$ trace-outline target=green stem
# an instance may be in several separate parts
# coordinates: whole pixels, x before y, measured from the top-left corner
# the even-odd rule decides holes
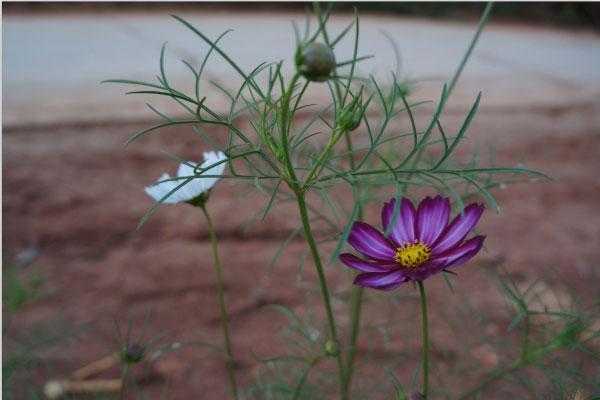
[[[319,251],[313,235],[309,219],[305,198],[305,194],[301,191],[296,191],[297,200],[305,237],[310,249],[318,276],[320,287],[327,318],[329,330],[329,338],[335,345],[338,350],[335,356],[337,360],[340,386],[341,398],[345,400],[348,398],[344,390],[344,380],[345,378],[343,360],[339,348],[339,344],[337,329],[333,313],[329,291]]]
[[[353,373],[354,371],[354,363],[357,351],[357,343],[360,331],[361,312],[362,308],[363,288],[356,286],[352,288],[351,299],[351,332],[349,349],[348,354],[348,358],[346,364],[346,374],[344,382],[344,388],[345,396],[349,398]]]
[[[423,281],[417,281],[420,293],[421,303],[422,336],[422,393],[425,399],[428,399],[429,379],[429,339],[428,326],[427,303],[426,293]]]
[[[306,176],[303,187],[307,188],[310,187],[314,178],[316,178],[323,168],[324,163],[330,152],[340,138],[340,134],[336,127],[332,131],[328,142],[318,157],[312,168]]]
[[[306,185],[300,186],[292,163],[289,154],[288,138],[296,107],[294,105],[294,110],[290,110],[290,102],[294,87],[300,76],[297,72],[292,79],[282,99],[280,124],[283,155],[283,161],[289,176],[288,184],[296,196],[304,232],[306,240],[309,246],[317,272],[321,291],[328,323],[330,340],[333,341],[337,351],[335,355],[337,361],[341,396],[341,400],[347,400],[347,396],[344,388],[345,374],[341,351],[339,351],[339,344],[337,329],[333,313],[329,291],[319,251],[316,244],[312,231],[308,214],[308,210],[305,198],[305,191]]]
[[[346,364],[346,374],[344,384],[344,391],[346,396],[349,397],[354,369],[354,364],[357,351],[357,343],[360,332],[361,312],[362,308],[363,288],[359,286],[354,286],[351,293],[350,308],[351,306],[351,332],[347,363]],[[346,146],[349,154],[348,157],[351,169],[354,170],[355,166],[353,146],[349,132],[345,133]],[[358,186],[353,188],[353,198],[356,203],[358,200]],[[357,215],[358,219],[362,219],[362,207],[359,206]]]
[[[127,363],[123,363],[121,375],[121,389],[119,393],[119,400],[121,400],[125,399],[126,392],[129,381],[129,366]]]
[[[320,357],[315,357],[309,364],[306,369],[301,376],[298,384],[297,385],[293,395],[292,400],[299,400],[302,393],[302,390],[308,378],[308,376],[313,367],[314,367],[323,359]]]
[[[221,263],[218,250],[218,242],[212,221],[205,205],[202,205],[201,208],[203,213],[206,218],[209,233],[211,241],[214,264],[213,262],[217,283],[218,300],[220,311],[220,316],[226,356],[226,365],[230,387],[230,389],[234,399],[238,400],[238,392],[234,370],[235,360],[233,356],[229,330],[229,318],[224,296],[224,287],[222,269]]]
[[[448,96],[451,94],[465,66],[471,55],[488,20],[490,16],[493,6],[493,0],[487,3],[478,23],[475,35],[473,37],[466,52],[463,57],[448,86]]]

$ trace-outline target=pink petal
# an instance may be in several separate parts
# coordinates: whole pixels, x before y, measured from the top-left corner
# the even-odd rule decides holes
[[[378,231],[370,225],[363,222],[355,222],[352,227],[347,242],[364,255],[373,259],[384,260],[393,260],[395,250],[391,243]]]
[[[434,245],[432,250],[434,254],[440,254],[450,249],[461,242],[475,226],[479,220],[484,210],[484,206],[482,205],[473,203],[467,206],[462,214],[458,215],[448,226],[438,240]]]
[[[405,275],[404,271],[398,270],[382,273],[364,273],[357,276],[354,281],[355,284],[364,287],[379,289],[389,290],[409,280],[409,278]]]
[[[447,226],[450,213],[450,203],[448,198],[443,198],[440,196],[435,197],[437,198],[432,199],[428,197],[421,201],[417,213],[417,217],[416,230],[419,241],[430,246],[433,244]]]
[[[460,245],[438,256],[434,256],[432,260],[441,264],[442,266],[439,270],[458,266],[463,264],[469,260],[479,252],[483,245],[486,236],[477,236],[466,241]]]
[[[414,230],[416,217],[416,211],[411,201],[406,198],[402,198],[399,208],[396,213],[394,224],[390,232],[389,236],[395,243],[399,247],[407,243],[411,243],[415,241],[415,234]],[[382,224],[385,232],[386,230],[387,232],[389,224],[393,222],[394,210],[396,202],[395,199],[391,199],[389,202],[385,203],[382,209]]]
[[[394,264],[387,264],[374,261],[366,261],[359,258],[352,254],[348,253],[344,253],[339,256],[341,262],[347,266],[362,272],[389,272],[390,269],[397,266]]]

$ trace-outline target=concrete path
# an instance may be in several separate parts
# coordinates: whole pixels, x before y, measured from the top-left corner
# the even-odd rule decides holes
[[[3,19],[3,124],[4,128],[71,123],[103,123],[120,120],[141,120],[154,118],[143,104],[149,99],[123,95],[124,87],[98,84],[102,79],[112,78],[154,80],[158,72],[158,60],[162,43],[168,41],[167,68],[173,83],[184,89],[192,84],[191,76],[179,60],[184,59],[197,65],[208,48],[191,32],[167,15],[149,14],[82,14],[65,16],[23,16],[5,15]],[[484,91],[483,108],[561,107],[600,101],[600,39],[597,34],[500,25],[491,23],[486,29],[455,93],[453,104],[463,107],[473,100],[479,90]],[[382,77],[395,68],[395,60],[391,46],[381,33],[386,31],[397,43],[402,55],[402,73],[405,77],[422,80],[418,97],[436,98],[443,82],[454,71],[472,36],[475,24],[457,24],[416,19],[364,15],[361,20],[360,54],[374,54],[376,58],[362,64],[360,71]],[[290,21],[297,20],[302,26],[303,16],[299,14],[228,13],[212,11],[208,13],[187,13],[183,16],[213,39],[229,27],[234,29],[221,43],[247,72],[260,62],[285,59],[290,70],[294,37]],[[213,58],[207,68],[207,76],[232,87],[239,80],[234,71],[218,58]],[[351,19],[350,14],[333,18],[330,27],[333,32],[339,32]],[[351,53],[351,44],[348,40],[336,50],[337,60],[348,59]],[[217,99],[215,105],[218,109],[225,105]]]

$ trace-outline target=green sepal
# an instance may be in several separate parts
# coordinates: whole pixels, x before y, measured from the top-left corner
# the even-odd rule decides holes
[[[189,204],[196,207],[201,207],[201,208],[205,207],[207,201],[208,201],[210,190],[206,192],[205,192],[194,198],[185,202]]]

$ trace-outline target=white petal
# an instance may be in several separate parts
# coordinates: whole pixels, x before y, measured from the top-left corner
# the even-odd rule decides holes
[[[180,177],[186,177],[193,176],[195,167],[198,165],[196,162],[191,161],[187,161],[184,163],[180,164],[177,172],[177,176]]]
[[[192,161],[188,161],[180,164],[177,173],[177,178],[186,178],[161,182],[172,178],[167,174],[163,174],[156,183],[145,188],[145,192],[156,201],[160,201],[167,194],[188,180],[191,176],[195,175],[194,170],[198,164]],[[190,180],[167,197],[162,203],[171,204],[188,201],[207,191],[217,182],[219,178],[211,177],[204,178],[198,177]],[[204,161],[200,167],[205,168],[227,159],[223,152],[217,152],[211,151],[204,153]],[[205,171],[200,175],[222,175],[225,168],[225,162],[222,163]]]
[[[223,152],[216,152],[212,151],[210,152],[206,152],[203,154],[204,158],[204,162],[202,163],[201,168],[206,168],[219,162],[228,159]],[[226,162],[223,162],[203,172],[202,175],[222,175],[225,169]],[[214,177],[209,177],[207,178],[200,178],[204,191],[208,190],[213,187],[220,178]]]
[[[178,190],[180,196],[183,200],[181,201],[187,201],[192,199],[200,195],[205,191],[201,183],[202,179],[200,178],[195,178],[190,180]],[[178,185],[182,184],[191,177],[195,175],[194,170],[198,164],[194,162],[190,161],[186,161],[185,163],[181,163],[178,169],[177,176],[183,178],[187,178],[176,181]]]
[[[156,181],[159,182],[145,188],[145,192],[150,196],[156,201],[159,201],[177,186],[176,181],[172,181],[160,182],[171,178],[169,175],[165,173]],[[180,202],[178,194],[179,191],[176,191],[173,193],[163,201],[163,203],[172,204]]]

